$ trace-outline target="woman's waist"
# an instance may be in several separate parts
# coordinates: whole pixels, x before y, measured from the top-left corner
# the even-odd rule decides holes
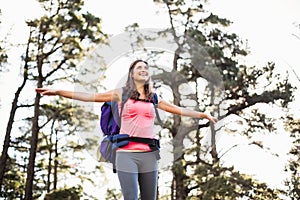
[[[144,143],[140,142],[129,141],[129,142],[126,146],[122,147],[120,147],[116,150],[118,151],[135,152],[148,152],[152,151],[152,150],[149,145],[149,144]]]

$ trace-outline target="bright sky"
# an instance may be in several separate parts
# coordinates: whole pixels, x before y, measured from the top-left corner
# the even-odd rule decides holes
[[[264,65],[268,61],[273,61],[283,68],[279,69],[283,74],[288,69],[291,73],[291,67],[297,71],[298,76],[300,76],[300,62],[299,58],[300,40],[294,35],[300,35],[300,29],[295,27],[295,23],[300,23],[300,0],[243,0],[212,0],[210,3],[211,10],[220,16],[234,21],[230,29],[246,40],[247,39],[252,53],[248,58],[247,62],[254,64]],[[102,18],[103,32],[115,35],[122,33],[125,27],[135,22],[139,23],[141,28],[162,28],[168,26],[168,19],[163,11],[156,12],[158,7],[150,0],[107,1],[101,0],[87,0],[85,4],[88,11]],[[281,157],[279,158],[272,157],[266,153],[263,153],[252,147],[245,149],[242,147],[237,151],[233,151],[231,156],[239,159],[227,161],[235,164],[240,168],[251,173],[255,174],[263,180],[269,182],[273,187],[282,184],[282,177],[277,176],[283,171],[283,163],[286,159],[285,154],[289,149],[282,142],[289,142],[284,135],[280,134],[267,139],[270,146],[279,148]],[[12,31],[10,38],[14,43],[23,42],[28,31],[24,31],[24,19],[33,18],[38,12],[38,4],[32,0],[12,0],[8,1],[0,0],[0,6],[2,11],[1,22],[2,20],[0,35],[2,38],[8,32],[8,26]],[[0,76],[0,96],[1,104],[0,113],[2,119],[7,119],[2,116],[8,116],[12,98],[17,86],[17,78],[14,74],[19,71],[19,66],[14,66],[10,73]],[[6,120],[1,120],[0,125],[1,134],[5,132]],[[292,72],[289,76],[294,83],[299,84]],[[257,165],[266,159],[268,163]],[[299,113],[299,107],[295,107],[296,112]],[[245,152],[241,156],[240,152]],[[246,154],[251,156],[243,156]]]

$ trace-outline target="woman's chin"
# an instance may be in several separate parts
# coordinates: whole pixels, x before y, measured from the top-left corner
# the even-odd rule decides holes
[[[149,80],[149,78],[139,78],[137,79],[136,80],[136,81],[141,82],[145,82]]]

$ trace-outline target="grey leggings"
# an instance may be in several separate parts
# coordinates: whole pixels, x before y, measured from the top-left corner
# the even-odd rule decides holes
[[[119,180],[123,194],[124,200],[138,200],[138,189],[140,189],[141,200],[155,200],[157,192],[157,184],[158,170],[157,172],[158,165],[157,156],[156,152],[117,152],[116,161],[116,166]]]

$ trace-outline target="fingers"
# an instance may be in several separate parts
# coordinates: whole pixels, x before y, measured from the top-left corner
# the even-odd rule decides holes
[[[35,90],[36,92],[41,94],[42,95],[55,95],[55,91],[53,90],[52,90],[45,88],[36,88]]]
[[[218,121],[218,119],[214,117],[212,118],[213,122],[213,123],[217,123]]]
[[[34,90],[38,93],[42,94],[43,95],[47,94],[47,89],[43,88],[37,88]]]
[[[218,122],[218,119],[216,117],[210,116],[209,119],[211,122],[216,123]]]
[[[36,88],[35,90],[36,92],[41,93],[45,91],[47,89],[41,88]]]

